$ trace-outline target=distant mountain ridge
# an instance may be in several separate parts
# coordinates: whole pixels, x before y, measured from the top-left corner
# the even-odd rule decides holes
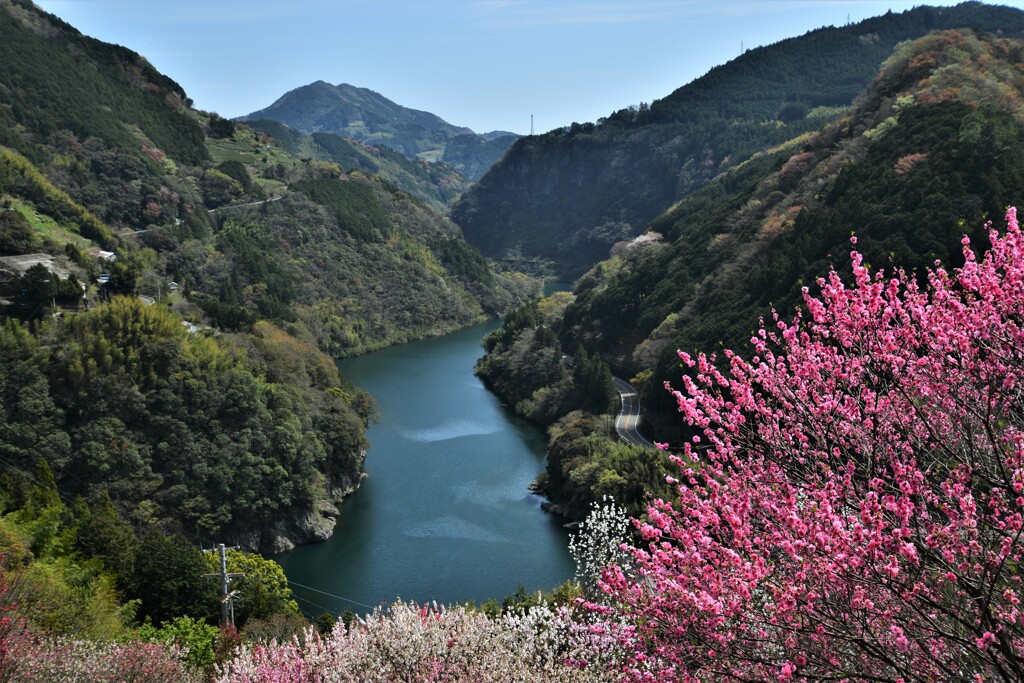
[[[968,2],[952,7],[920,7],[898,14],[891,13],[848,26],[823,28],[748,52],[648,106],[625,108],[595,123],[577,124],[519,140],[452,209],[452,219],[462,227],[467,239],[489,257],[550,260],[564,276],[575,277],[606,256],[614,243],[635,237],[646,224],[671,205],[757,153],[817,128],[840,114],[869,83],[897,43],[946,28],[971,28],[1009,36],[1021,36],[1024,16],[1019,9]]]
[[[367,145],[389,147],[411,158],[420,158],[432,161],[444,160],[471,179],[477,179],[519,136],[500,131],[479,135],[470,129],[450,124],[434,114],[401,106],[373,90],[344,83],[333,85],[321,80],[290,91],[266,108],[239,118],[243,121],[274,120],[304,133],[331,133],[350,138]],[[462,142],[448,154],[448,142],[459,138]],[[466,144],[466,138],[479,144]]]

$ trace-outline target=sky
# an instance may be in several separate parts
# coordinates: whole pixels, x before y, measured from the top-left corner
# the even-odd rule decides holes
[[[924,3],[898,0],[171,0],[35,0],[38,5],[90,36],[141,52],[158,70],[176,80],[199,108],[233,118],[267,107],[291,89],[319,80],[369,88],[406,107],[432,112],[450,123],[482,132],[502,130],[529,134],[532,116],[537,133],[572,123],[594,121],[624,107],[658,99],[750,48],[769,44],[827,25],[839,25]],[[957,0],[929,0],[931,5],[953,5]],[[1005,1],[999,4],[1021,5],[1024,0]]]

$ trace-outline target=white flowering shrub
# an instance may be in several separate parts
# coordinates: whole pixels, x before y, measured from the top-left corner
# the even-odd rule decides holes
[[[603,596],[598,584],[605,568],[615,565],[628,574],[630,570],[632,555],[622,548],[627,540],[627,534],[630,524],[629,518],[624,508],[618,506],[612,498],[605,496],[600,504],[596,503],[588,516],[580,525],[578,532],[572,535],[569,544],[570,553],[576,565],[576,578],[589,600],[596,600]]]
[[[18,631],[0,639],[0,679],[6,683],[197,683],[202,679],[193,673],[184,663],[186,652],[175,647],[148,643],[104,643],[34,635]]]
[[[311,629],[300,642],[241,648],[236,658],[221,667],[218,683],[464,683],[541,683],[558,682],[575,683],[616,681],[611,669],[617,650],[616,641],[601,627],[586,626],[573,619],[573,608],[553,609],[545,605],[522,611],[513,611],[496,618],[457,605],[449,608],[397,602],[385,611],[379,609],[347,629],[340,622],[329,636],[323,637]]]

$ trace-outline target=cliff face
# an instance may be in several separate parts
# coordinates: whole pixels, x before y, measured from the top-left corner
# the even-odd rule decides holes
[[[328,491],[329,498],[323,498],[316,501],[311,506],[293,509],[275,518],[258,528],[244,531],[235,535],[233,542],[250,551],[258,552],[264,555],[272,555],[290,551],[296,546],[327,541],[333,534],[340,514],[339,507],[344,498],[356,492],[366,476],[365,472],[341,476]],[[365,460],[365,449],[361,454]]]

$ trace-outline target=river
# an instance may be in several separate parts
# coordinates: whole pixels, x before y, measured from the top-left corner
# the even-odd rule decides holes
[[[368,475],[359,491],[345,499],[333,538],[321,544],[303,546],[277,557],[289,579],[322,592],[292,585],[305,613],[315,615],[326,609],[336,615],[347,608],[359,613],[395,598],[446,603],[501,598],[515,591],[520,582],[529,590],[550,589],[572,577],[573,569],[561,520],[540,510],[542,499],[527,492],[527,486],[544,466],[545,436],[542,430],[511,415],[472,373],[475,362],[482,354],[481,337],[501,324],[494,322],[439,337],[397,346],[339,363],[343,376],[377,397],[381,419],[367,430],[371,445],[365,465]]]

